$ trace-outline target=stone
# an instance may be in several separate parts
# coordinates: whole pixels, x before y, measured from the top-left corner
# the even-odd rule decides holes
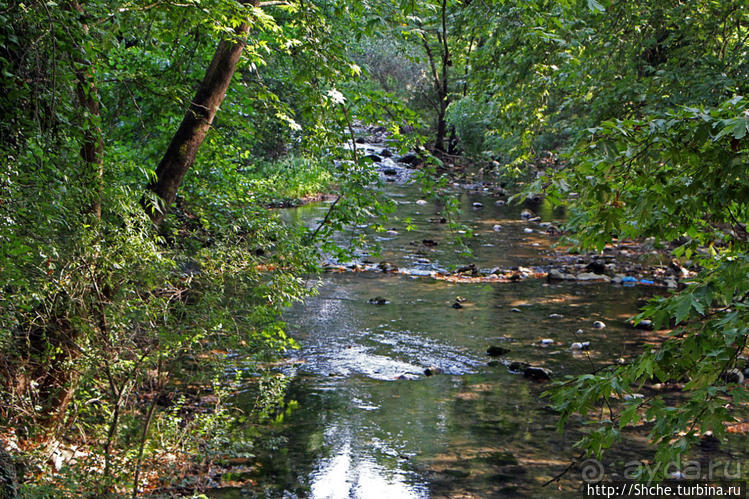
[[[564,317],[563,315],[555,313],[553,313],[549,315],[550,320],[551,319],[560,319]]]
[[[508,366],[508,370],[516,372],[520,372],[529,367],[531,366],[528,363],[519,361],[512,361]]]
[[[382,160],[383,159],[379,156],[375,154],[371,153],[364,156],[365,159],[369,159],[373,161],[374,162],[381,162]]]
[[[740,370],[736,369],[729,369],[720,377],[727,383],[734,384],[743,384],[745,380],[744,374]]]
[[[383,173],[388,176],[393,176],[397,175],[397,170],[393,168],[387,168],[383,170]]]
[[[378,268],[383,272],[396,272],[398,271],[398,267],[388,262],[383,261],[378,264]]]
[[[506,201],[502,200],[497,200],[495,203],[496,206],[504,206],[506,205]]]
[[[425,246],[429,247],[433,247],[438,245],[438,243],[436,241],[428,239],[426,239],[422,240],[422,242]]]
[[[424,370],[425,377],[426,376],[431,376],[441,374],[445,373],[443,369],[438,367],[429,367]]]
[[[492,357],[497,357],[502,356],[510,352],[510,350],[500,346],[494,345],[492,345],[487,348],[487,355],[488,355]]]
[[[385,298],[381,296],[377,296],[368,300],[369,305],[370,304],[377,305],[384,305],[389,303],[389,301]]]
[[[482,208],[483,206],[483,204],[479,202],[473,202],[472,205],[473,208]]]
[[[502,226],[498,224],[495,224],[492,228],[495,232],[500,231],[502,228]]]
[[[551,269],[547,275],[547,280],[575,280],[575,275],[565,273],[559,269]]]
[[[415,202],[418,205],[424,205],[428,204],[428,201],[421,199],[420,199]]]
[[[604,263],[597,261],[593,261],[586,266],[585,269],[586,270],[595,274],[604,274],[606,270],[606,267]]]
[[[635,329],[646,330],[652,330],[654,329],[653,324],[651,320],[641,320],[641,321],[635,324],[633,322],[633,326]]]
[[[524,232],[527,233],[532,233],[534,232],[532,228],[524,228]]]
[[[576,280],[581,281],[597,281],[610,282],[611,278],[605,275],[587,272],[577,274]]]
[[[523,376],[529,379],[536,381],[545,381],[550,380],[552,375],[552,371],[546,368],[530,366],[531,367],[526,367],[523,371]]]
[[[553,339],[545,338],[546,339],[541,339],[539,343],[542,345],[550,345],[554,344],[554,340]]]
[[[524,209],[521,213],[521,218],[526,220],[534,217],[535,215],[533,212],[527,209]]]
[[[576,334],[584,334],[584,331],[582,329],[578,329],[576,332]]]
[[[418,156],[414,153],[408,153],[398,159],[398,162],[410,165],[411,166],[415,166],[419,164],[421,162]]]
[[[452,304],[452,308],[456,309],[460,309],[465,308],[457,301]]]
[[[590,342],[575,342],[570,345],[570,350],[575,351],[581,351],[586,350],[590,347]]]
[[[593,323],[593,327],[596,329],[602,329],[606,328],[606,324],[604,322],[600,321],[594,321]]]
[[[380,155],[385,158],[389,158],[393,156],[393,153],[388,149],[386,148],[381,151]]]

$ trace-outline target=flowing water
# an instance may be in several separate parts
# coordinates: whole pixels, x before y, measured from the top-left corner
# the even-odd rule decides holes
[[[397,218],[410,218],[415,228],[406,232],[403,221],[375,237],[383,249],[381,256],[359,253],[359,264],[390,262],[406,273],[360,272],[325,273],[319,284],[319,294],[292,308],[286,316],[289,331],[301,346],[284,372],[293,377],[286,400],[298,402],[282,421],[269,429],[272,435],[259,462],[261,470],[254,487],[216,492],[219,497],[266,496],[270,497],[363,498],[458,497],[578,497],[582,479],[577,467],[547,488],[542,485],[564,470],[576,454],[570,447],[578,435],[579,425],[563,434],[556,431],[557,417],[540,395],[549,385],[535,382],[509,369],[508,362],[516,360],[551,369],[554,379],[593,370],[595,366],[637,353],[646,333],[627,326],[639,303],[653,293],[652,288],[624,287],[603,283],[552,283],[532,278],[515,282],[457,283],[425,277],[433,271],[474,262],[481,273],[522,265],[540,271],[549,267],[552,239],[541,224],[556,216],[550,210],[536,207],[543,219],[531,223],[520,218],[520,208],[494,205],[496,199],[482,189],[456,187],[455,195],[460,197],[462,222],[474,229],[473,257],[461,256],[453,245],[447,224],[439,223],[439,206],[421,202],[418,188],[407,183],[407,173],[399,170],[394,182],[387,183],[387,193],[398,202]],[[607,478],[620,476],[624,462],[648,456],[643,437],[633,433],[604,465]],[[321,202],[287,212],[288,221],[314,226],[329,206]],[[486,355],[488,345],[501,345],[510,351],[499,362]],[[590,341],[590,350],[580,353],[569,350],[572,342]],[[592,327],[596,320],[606,323],[605,330]]]

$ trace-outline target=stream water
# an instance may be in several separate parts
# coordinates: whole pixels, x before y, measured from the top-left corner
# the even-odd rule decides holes
[[[421,202],[418,188],[407,181],[407,171],[400,169],[385,189],[398,204],[397,218],[410,218],[415,228],[407,232],[402,222],[375,237],[383,249],[381,256],[360,253],[360,263],[387,261],[408,272],[404,274],[376,272],[324,273],[319,284],[319,294],[292,308],[285,317],[290,333],[302,347],[293,353],[285,373],[293,377],[286,399],[299,402],[280,423],[270,427],[272,452],[264,453],[256,487],[215,491],[215,497],[409,498],[414,497],[578,497],[582,480],[577,468],[546,488],[542,485],[564,470],[575,454],[571,446],[581,429],[576,424],[564,433],[556,432],[557,417],[540,395],[549,385],[532,381],[485,354],[488,345],[500,345],[510,350],[502,359],[521,361],[552,370],[554,379],[591,370],[595,366],[637,353],[647,332],[635,330],[626,324],[639,302],[653,293],[652,288],[625,287],[604,283],[554,283],[532,278],[516,282],[456,283],[426,277],[432,270],[474,262],[481,271],[521,266],[537,269],[549,268],[551,240],[541,223],[551,221],[556,214],[542,207],[536,210],[542,219],[532,223],[520,218],[521,208],[495,205],[496,198],[481,189],[455,188],[462,206],[461,219],[478,234],[470,241],[475,255],[467,257],[457,253],[446,224],[439,223],[438,206]],[[645,438],[632,432],[603,465],[608,478],[620,476],[625,462],[648,457]],[[286,212],[289,222],[315,225],[329,206],[319,202]],[[582,353],[569,350],[573,342],[590,341],[590,349]],[[594,329],[593,321],[604,321],[605,329]],[[384,304],[371,303],[372,298],[385,298]],[[463,308],[452,308],[457,299]]]

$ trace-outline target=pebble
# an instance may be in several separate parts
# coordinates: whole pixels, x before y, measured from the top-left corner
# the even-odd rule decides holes
[[[575,351],[581,351],[586,350],[590,347],[590,342],[575,342],[570,345],[570,350]]]
[[[507,203],[503,200],[499,200],[494,204],[497,206],[503,206]]]
[[[563,315],[555,313],[553,313],[549,315],[550,320],[551,319],[560,319],[564,317]]]
[[[540,342],[541,345],[550,345],[554,343],[554,341],[553,339],[545,338],[546,339],[541,339]]]
[[[494,231],[500,231],[502,228],[502,226],[498,224],[496,224],[492,227]]]
[[[513,308],[512,307],[511,312],[520,312],[522,311],[518,308]]]
[[[483,204],[479,202],[473,202],[472,204],[473,208],[482,208],[483,206]]]
[[[524,232],[527,233],[532,233],[534,232],[533,229],[529,228],[524,228]]]
[[[416,201],[416,204],[421,205],[425,205],[429,203],[426,200],[420,199]]]
[[[607,326],[606,325],[604,322],[600,321],[596,321],[593,323],[593,327],[597,329],[603,329]]]
[[[576,334],[584,334],[584,331],[582,329],[578,329],[576,332]]]

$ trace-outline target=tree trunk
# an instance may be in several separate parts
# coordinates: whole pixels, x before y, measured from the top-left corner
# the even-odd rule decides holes
[[[103,189],[103,139],[100,124],[100,101],[91,64],[88,60],[83,45],[76,45],[75,50],[72,56],[73,69],[76,76],[76,92],[79,104],[85,112],[83,122],[83,144],[81,150],[81,155],[85,164],[83,179],[84,187],[91,190],[91,203],[86,208],[94,217],[98,221],[101,217],[101,201]],[[84,11],[77,0],[72,0],[68,5],[68,9],[83,17]],[[81,41],[88,34],[89,28],[87,24],[82,21],[80,27],[82,34]]]
[[[157,179],[149,188],[161,199],[158,207],[147,203],[148,214],[156,225],[161,223],[169,207],[175,200],[177,191],[186,173],[194,162],[198,150],[203,141],[224,98],[245,44],[241,38],[233,40],[224,40],[220,42],[204,78],[199,87],[193,100],[156,171]],[[237,37],[242,37],[248,33],[250,27],[249,23],[243,23],[236,30]]]

